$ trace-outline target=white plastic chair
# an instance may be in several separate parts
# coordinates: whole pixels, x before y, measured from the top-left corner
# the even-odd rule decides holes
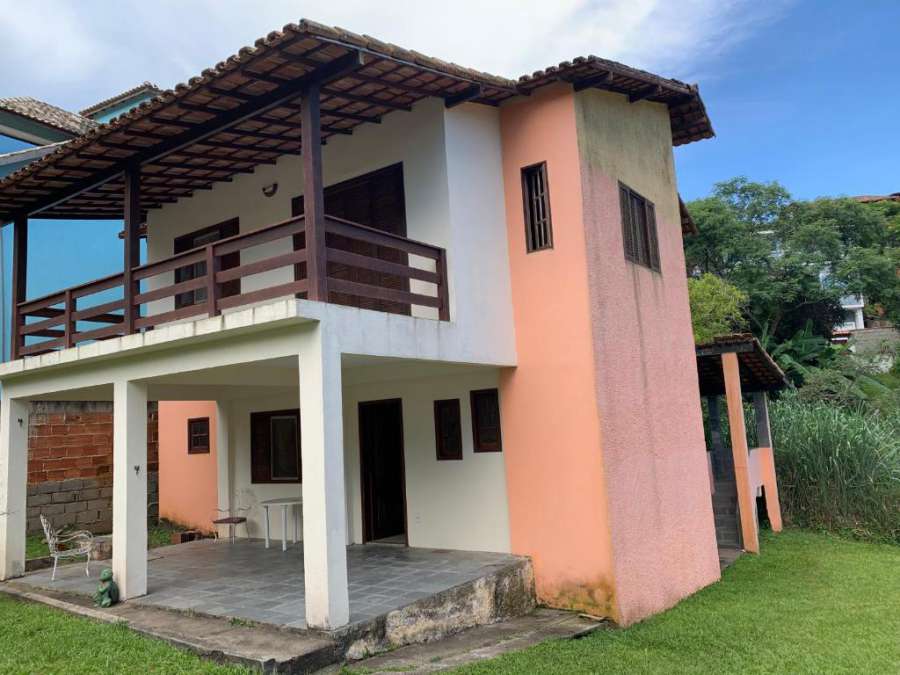
[[[90,577],[89,566],[91,554],[94,548],[94,539],[92,533],[84,530],[72,532],[62,536],[54,529],[47,518],[41,513],[40,518],[51,557],[53,558],[53,567],[51,581],[55,581],[58,562],[60,558],[74,558],[85,555],[85,575]]]

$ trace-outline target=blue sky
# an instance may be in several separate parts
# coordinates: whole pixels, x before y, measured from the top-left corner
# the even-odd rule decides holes
[[[770,0],[764,3],[741,0],[620,0],[498,1],[465,0],[437,5],[401,0],[388,0],[376,7],[358,0],[344,2],[273,0],[262,4],[228,0],[160,1],[156,3],[44,0],[40,3],[0,0],[0,63],[0,96],[29,95],[76,110],[149,79],[166,88],[186,79],[271,30],[304,15],[502,75],[516,76],[580,54],[592,53],[699,84],[718,137],[675,150],[681,192],[687,200],[707,195],[714,183],[741,174],[756,180],[780,180],[797,197],[900,191],[900,85],[900,2],[888,0],[845,2]],[[118,223],[33,222],[28,295],[36,296],[122,269]],[[34,24],[54,34],[53,51],[34,40]],[[0,139],[0,152],[23,147]],[[476,11],[481,22],[470,21]]]

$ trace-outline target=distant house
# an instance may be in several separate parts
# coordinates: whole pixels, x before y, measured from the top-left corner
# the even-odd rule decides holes
[[[16,97],[0,98],[0,134],[35,146],[10,153],[0,154],[0,178],[57,149],[60,145],[89,131],[160,93],[159,88],[147,81],[140,85],[76,113],[30,97]]]
[[[29,441],[27,530],[31,532],[41,532],[40,513],[49,516],[57,527],[76,525],[97,532],[109,532],[112,522],[112,404],[105,401],[43,401],[33,406],[29,420]],[[160,93],[156,86],[146,82],[140,85],[76,113],[30,97],[0,98],[0,134],[33,146],[0,155],[0,179],[63,147],[67,143]],[[156,413],[151,409],[148,419],[149,486],[148,505],[152,517],[158,509],[156,454]],[[71,441],[74,436],[80,440],[79,457],[73,457]],[[84,266],[83,260],[73,256],[72,267]],[[4,344],[8,344],[9,326],[3,326]]]
[[[304,21],[271,34],[200,76],[82,135],[0,181],[0,222],[13,223],[15,302],[13,359],[1,365],[0,512],[0,579],[22,575],[26,505],[25,422],[33,400],[103,400],[113,405],[113,568],[125,599],[146,594],[154,586],[146,550],[147,403],[160,401],[160,440],[168,449],[177,509],[248,508],[248,535],[262,536],[270,500],[301,501],[305,626],[336,629],[352,621],[347,547],[377,544],[528,556],[540,601],[630,623],[668,607],[720,577],[681,234],[692,227],[678,200],[672,147],[714,135],[697,87],[595,57],[580,58],[513,80],[451,64],[366,37]],[[26,264],[40,264],[40,251],[26,251],[29,218],[125,220],[122,272],[34,299],[27,295]],[[148,260],[142,264],[137,254],[141,225],[146,225]]]

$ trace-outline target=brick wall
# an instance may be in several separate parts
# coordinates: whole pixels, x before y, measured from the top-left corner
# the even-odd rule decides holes
[[[113,423],[112,404],[107,402],[34,402],[29,421],[29,443],[27,521],[28,532],[39,532],[41,528],[39,517],[42,512],[58,528],[73,525],[99,533],[110,532],[112,527],[112,433]],[[148,517],[154,521],[158,518],[158,416],[156,403],[148,405]]]

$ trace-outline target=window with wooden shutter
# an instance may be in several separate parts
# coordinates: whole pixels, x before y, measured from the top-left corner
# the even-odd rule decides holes
[[[299,410],[288,410],[251,413],[251,483],[300,483],[302,479],[300,432],[300,419]]]
[[[208,454],[210,451],[210,434],[209,417],[202,418],[192,418],[187,421],[188,454]]]
[[[619,195],[623,237],[623,246],[626,259],[634,263],[642,265],[657,271],[661,271],[659,255],[658,237],[654,204],[622,183],[619,183]]]
[[[525,167],[521,171],[524,208],[527,253],[553,248],[549,190],[546,161]]]
[[[239,234],[239,218],[233,218],[217,224],[179,236],[174,239],[174,254],[181,253]],[[175,269],[175,282],[178,283],[206,276],[206,260]],[[206,288],[203,287],[175,295],[175,308],[178,309],[206,302]],[[241,294],[241,279],[235,279],[221,284],[221,297],[228,297]],[[221,270],[225,270],[240,266],[240,250],[220,257]]]
[[[459,399],[451,399],[434,401],[434,411],[436,446],[436,460],[462,460],[461,408]]]
[[[498,389],[485,389],[470,392],[470,397],[474,452],[500,452],[502,447],[500,421],[499,398]]]

